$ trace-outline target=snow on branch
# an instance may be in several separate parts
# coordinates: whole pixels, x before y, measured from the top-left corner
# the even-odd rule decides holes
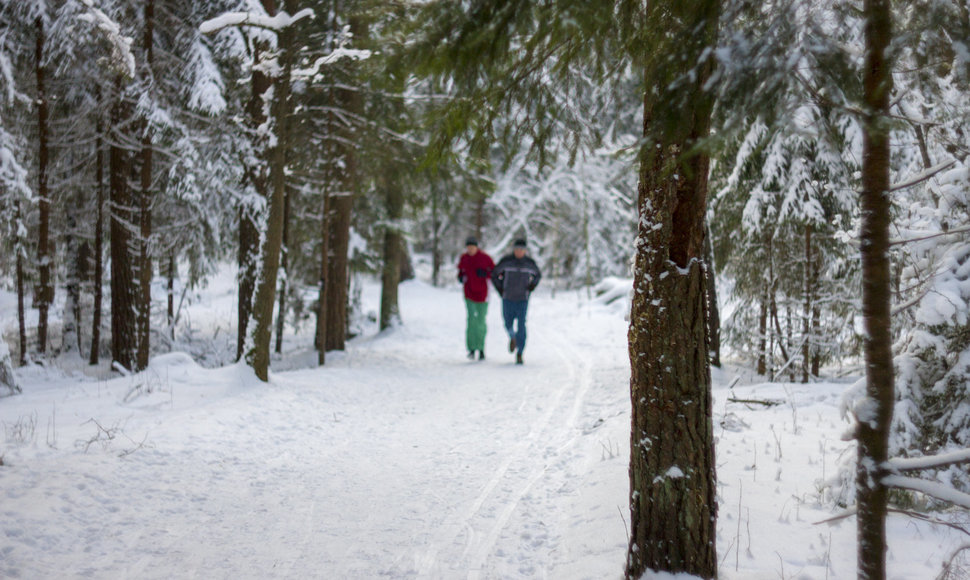
[[[306,17],[312,18],[316,17],[312,8],[305,8],[290,16],[286,11],[281,11],[273,17],[257,12],[229,12],[203,22],[198,29],[204,34],[211,34],[230,27],[241,26],[252,26],[275,31],[279,31]]]
[[[951,487],[938,483],[932,482],[917,478],[908,477],[897,475],[888,475],[881,480],[884,486],[915,491],[950,503],[959,506],[970,509],[970,495],[959,491]]]
[[[130,78],[134,78],[136,72],[135,59],[131,49],[133,38],[122,34],[119,24],[106,15],[103,11],[95,7],[92,0],[80,0],[88,9],[90,13],[78,15],[78,19],[95,25],[105,36],[111,48],[110,64],[120,72]]]
[[[929,168],[905,181],[890,186],[890,193],[911,187],[928,180],[937,174],[947,169],[956,163],[956,158],[951,160],[941,163],[933,167]]]
[[[373,53],[369,50],[349,49],[340,47],[336,49],[328,55],[317,59],[311,67],[304,69],[298,69],[293,71],[293,76],[300,78],[313,78],[318,74],[321,67],[334,63],[343,58],[347,58],[355,60],[365,60],[371,57]]]
[[[890,459],[888,463],[890,468],[894,471],[914,471],[932,469],[946,466],[958,463],[963,463],[970,462],[970,449],[964,449],[958,451],[929,456],[913,458],[900,458]]]

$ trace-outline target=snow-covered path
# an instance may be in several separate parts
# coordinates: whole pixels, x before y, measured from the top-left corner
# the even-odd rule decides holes
[[[18,505],[4,515],[17,523],[7,530],[8,546],[0,556],[0,576],[130,578],[508,578],[617,576],[624,557],[625,442],[601,437],[601,428],[611,420],[620,433],[628,427],[622,401],[628,397],[624,321],[607,308],[578,301],[576,294],[537,294],[531,306],[525,366],[514,366],[501,325],[499,301],[490,304],[486,362],[463,358],[464,308],[459,294],[414,283],[401,286],[405,326],[354,342],[345,354],[331,355],[326,368],[273,373],[271,385],[256,384],[242,367],[202,370],[182,355],[160,356],[144,376],[83,384],[49,376],[45,386],[32,385],[38,433],[43,430],[45,408],[56,418],[57,450],[45,444],[43,435],[11,452],[0,475],[3,507]],[[151,385],[153,392],[120,402],[135,384]],[[601,484],[613,487],[614,504],[600,504]],[[4,414],[7,426],[25,420]]]
[[[345,353],[331,353],[325,368],[311,367],[310,336],[291,337],[288,354],[265,385],[243,366],[204,370],[182,352],[159,356],[141,375],[103,380],[36,367],[18,370],[25,394],[0,399],[0,578],[49,579],[372,579],[620,579],[626,550],[629,381],[624,304],[605,305],[568,291],[553,298],[544,287],[531,301],[525,366],[514,366],[500,322],[500,302],[490,304],[486,362],[464,359],[464,308],[460,292],[411,281],[400,288],[404,325],[381,334],[371,331],[352,341]],[[830,526],[817,525],[835,514],[828,483],[852,453],[838,407],[846,384],[764,384],[755,376],[729,389],[735,371],[714,371],[714,415],[718,478],[718,547],[722,580],[831,580],[855,578],[855,520],[849,517]],[[894,515],[888,520],[890,580],[933,578],[962,537],[957,531]],[[232,318],[231,284],[211,287],[191,315],[197,328],[217,328]],[[771,407],[729,401],[731,395],[780,403]],[[365,288],[364,309],[375,308],[379,288]]]

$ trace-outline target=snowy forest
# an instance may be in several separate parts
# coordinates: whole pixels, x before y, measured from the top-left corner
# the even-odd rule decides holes
[[[10,474],[21,465],[49,456],[56,467],[52,411],[45,451],[31,394],[115,383],[111,404],[155,408],[160,365],[191,365],[213,382],[271,389],[288,381],[362,385],[346,372],[417,355],[353,353],[386,346],[380,340],[421,343],[418,327],[445,298],[460,303],[455,268],[468,235],[496,258],[527,239],[530,254],[543,269],[534,319],[575,329],[560,354],[589,339],[596,354],[582,366],[589,376],[577,384],[584,395],[601,383],[622,394],[623,452],[608,444],[590,455],[627,456],[613,578],[911,578],[912,571],[894,571],[893,517],[946,529],[958,535],[928,566],[939,579],[970,578],[970,3],[967,0],[0,0],[0,469],[3,511],[31,477]],[[725,525],[727,431],[757,422],[722,410],[729,402],[771,414],[776,399],[755,387],[830,393],[840,422],[825,439],[846,442],[816,491],[820,513],[854,530],[850,572],[775,570],[773,554],[750,556],[765,563],[740,572],[741,506]],[[498,527],[478,549],[471,531],[463,555],[471,558],[440,569],[441,540],[413,565],[381,573],[398,578],[546,577],[557,569],[498,565],[492,549],[504,540]],[[83,454],[123,432],[95,421],[88,444],[59,452]],[[568,300],[610,312],[583,330]],[[155,577],[140,568],[90,568],[94,576]],[[376,380],[391,384],[431,363],[397,371],[382,365]],[[761,446],[782,460],[782,446],[773,423]],[[463,313],[428,327],[464,332]],[[600,577],[586,566],[558,572],[558,578]],[[530,375],[537,386],[586,374]],[[342,567],[330,577],[370,577],[378,572]],[[217,315],[208,301],[220,291],[232,306]],[[0,567],[0,576],[32,576],[30,568]],[[175,562],[158,577],[192,576]],[[792,439],[798,439],[795,396],[790,394]],[[510,507],[502,523],[530,520]],[[587,418],[578,398],[569,425]],[[268,577],[302,577],[297,566]],[[206,559],[191,572],[220,570]],[[497,317],[488,335],[503,340]],[[361,400],[379,407],[390,394]],[[453,357],[436,342],[432,356]]]

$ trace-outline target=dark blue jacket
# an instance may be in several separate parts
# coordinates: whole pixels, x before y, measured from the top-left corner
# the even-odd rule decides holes
[[[530,293],[538,285],[541,275],[538,267],[533,259],[527,256],[516,258],[513,253],[503,257],[492,272],[492,282],[498,292],[505,300],[520,301],[528,300]]]

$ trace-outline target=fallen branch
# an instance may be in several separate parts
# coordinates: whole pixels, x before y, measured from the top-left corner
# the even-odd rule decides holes
[[[932,469],[960,463],[966,463],[970,462],[970,449],[963,449],[963,450],[935,455],[915,458],[900,458],[890,459],[888,462],[890,469],[897,472],[914,471]]]
[[[782,404],[781,401],[765,399],[766,400],[756,399],[741,399],[732,397],[727,399],[728,402],[746,404],[757,404],[762,405],[768,407],[774,406]]]

